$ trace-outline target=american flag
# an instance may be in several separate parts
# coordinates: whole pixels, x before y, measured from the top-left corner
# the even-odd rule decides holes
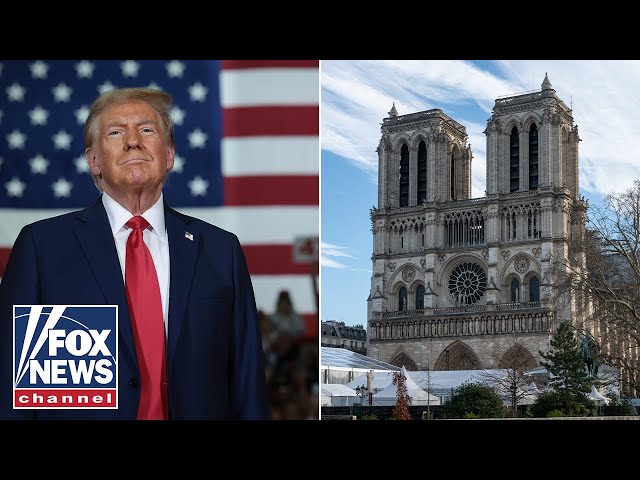
[[[319,235],[319,61],[292,60],[224,61],[210,60],[8,60],[0,62],[0,277],[3,272],[14,241],[23,225],[34,221],[92,205],[98,194],[89,175],[85,159],[82,127],[92,101],[102,92],[112,88],[143,86],[159,88],[173,95],[176,151],[175,165],[164,191],[167,202],[181,212],[192,215],[235,233],[239,238],[246,256],[255,291],[257,307],[267,313],[273,312],[279,292],[287,289],[297,311],[304,316],[308,326],[307,333],[317,334],[317,307],[310,265],[294,262],[293,246],[301,237],[312,238]]]

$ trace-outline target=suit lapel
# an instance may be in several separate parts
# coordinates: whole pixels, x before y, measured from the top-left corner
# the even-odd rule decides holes
[[[75,232],[84,253],[105,299],[105,304],[118,305],[118,318],[119,336],[121,340],[119,350],[130,355],[135,362],[135,349],[123,277],[112,232],[106,212],[100,197],[93,207],[80,211],[77,217],[80,221],[75,225]]]
[[[199,239],[197,234],[189,229],[189,221],[183,216],[165,204],[165,224],[167,229],[170,255],[170,285],[168,331],[168,362],[169,374],[172,364],[172,360],[180,334],[184,325],[186,308],[187,303],[191,289],[195,266]]]

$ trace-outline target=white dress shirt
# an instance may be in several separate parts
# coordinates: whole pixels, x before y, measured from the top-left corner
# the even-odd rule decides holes
[[[168,315],[168,305],[170,281],[170,262],[168,237],[165,225],[163,196],[162,192],[157,202],[142,215],[151,226],[143,231],[143,238],[151,253],[155,266],[159,282],[165,331],[167,335]],[[125,275],[126,243],[131,230],[125,225],[133,216],[130,212],[103,191],[102,199],[110,224],[113,234],[124,281]]]

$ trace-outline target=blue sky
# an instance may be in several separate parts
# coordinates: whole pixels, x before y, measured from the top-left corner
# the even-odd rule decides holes
[[[472,174],[472,197],[484,197],[486,149],[484,130],[496,97],[539,90],[546,72],[557,95],[573,109],[574,122],[578,125],[580,137],[580,189],[591,205],[600,204],[603,194],[628,188],[640,175],[640,61],[586,60],[567,61],[557,60],[516,61],[400,60],[328,60],[321,63],[321,319],[344,321],[347,325],[366,324],[367,298],[370,288],[372,241],[369,212],[372,206],[377,206],[377,146],[380,139],[380,125],[394,102],[400,115],[439,107],[466,127],[473,153]]]

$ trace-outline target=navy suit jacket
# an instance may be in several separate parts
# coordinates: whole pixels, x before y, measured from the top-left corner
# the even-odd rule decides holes
[[[135,419],[140,395],[138,365],[123,277],[109,221],[101,197],[92,207],[41,221],[23,227],[13,247],[0,287],[0,418],[87,419]],[[253,290],[243,251],[235,235],[198,219],[181,214],[165,205],[165,218],[170,254],[170,285],[167,351],[170,419],[268,419],[268,410],[263,353]],[[56,409],[18,410],[12,408],[13,356],[13,304],[109,304],[118,305],[119,318],[118,359],[118,409]],[[185,237],[185,231],[194,235],[192,240]]]

